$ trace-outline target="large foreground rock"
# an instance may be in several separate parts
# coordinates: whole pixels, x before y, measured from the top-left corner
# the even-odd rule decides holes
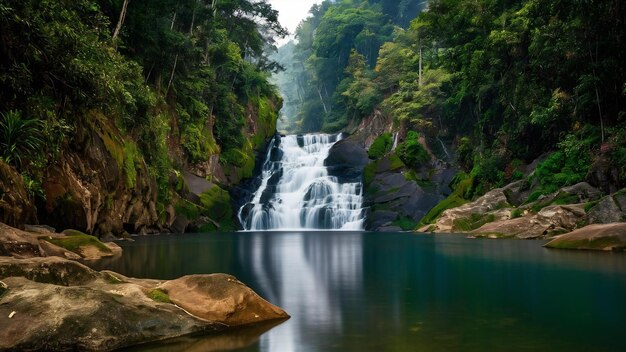
[[[205,333],[221,331],[230,327],[289,317],[285,312],[265,301],[230,275],[219,274],[209,275],[195,275],[170,282],[164,281],[131,279],[112,272],[96,272],[79,263],[59,258],[34,258],[26,259],[0,258],[0,279],[7,287],[0,299],[0,350],[78,350],[97,351],[110,350],[141,343],[177,337],[193,333]],[[190,311],[198,312],[207,307],[227,307],[212,315],[197,316]],[[190,310],[178,308],[173,302]]]
[[[563,235],[559,236],[546,244],[545,247],[551,248],[568,249],[602,250],[609,251],[626,251],[626,223],[614,223],[612,224],[598,224],[590,225]]]

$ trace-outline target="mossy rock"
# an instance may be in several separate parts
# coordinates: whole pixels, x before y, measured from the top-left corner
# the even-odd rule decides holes
[[[426,225],[435,223],[445,210],[461,206],[469,202],[469,200],[465,198],[466,193],[471,189],[473,182],[473,178],[463,173],[461,173],[455,177],[452,183],[454,184],[454,189],[453,193],[434,207],[422,218],[419,225],[420,227]]]
[[[166,292],[161,289],[156,288],[148,291],[146,295],[151,299],[156,302],[170,304],[172,303],[169,296]]]
[[[393,146],[393,139],[391,133],[384,133],[377,137],[374,141],[370,147],[368,151],[368,157],[371,159],[377,159],[390,152]]]
[[[8,287],[4,282],[0,281],[0,297],[1,299],[8,290]]]
[[[81,247],[93,246],[99,250],[106,253],[110,253],[113,251],[94,236],[88,235],[76,230],[69,229],[62,232],[67,236],[63,237],[42,237],[42,239],[47,241],[53,244],[73,252],[79,252]]]

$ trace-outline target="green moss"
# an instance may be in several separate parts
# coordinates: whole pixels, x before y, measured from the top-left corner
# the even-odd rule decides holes
[[[378,161],[376,161],[368,164],[364,169],[363,175],[364,179],[364,183],[366,187],[367,186],[370,185],[374,178],[378,165]]]
[[[405,164],[398,155],[394,153],[388,157],[390,164],[390,170],[397,170],[405,167],[406,166]]]
[[[521,217],[523,214],[523,210],[518,208],[516,209],[514,209],[511,213],[511,219],[513,219]]]
[[[103,277],[106,282],[110,284],[120,284],[125,282],[114,275],[110,273],[103,273]]]
[[[136,186],[137,176],[137,164],[140,163],[141,157],[135,143],[127,142],[124,146],[124,172],[126,176],[126,186],[131,189]]]
[[[198,206],[188,201],[181,199],[176,203],[175,208],[176,213],[183,215],[190,220],[195,220],[199,218],[201,214],[200,209]]]
[[[78,251],[81,246],[93,246],[97,248],[103,252],[110,253],[111,249],[104,244],[95,237],[90,235],[85,234],[79,231],[73,230],[65,230],[66,237],[47,237],[49,236],[42,237],[44,240],[73,252]]]
[[[464,218],[455,219],[453,223],[453,228],[458,231],[468,232],[479,228],[485,224],[495,221],[495,216],[492,214],[482,215],[484,214],[472,214],[471,216]]]
[[[473,179],[464,173],[459,173],[452,182],[454,190],[453,193],[430,210],[422,219],[418,225],[421,226],[434,223],[441,215],[446,210],[460,206],[469,202],[464,195],[472,188]]]
[[[585,213],[587,213],[600,202],[598,201],[591,201],[593,202],[589,202],[584,205],[584,209]]]
[[[430,160],[430,156],[423,146],[421,144],[419,140],[419,134],[414,131],[410,131],[407,135],[405,141],[398,146],[396,153],[404,164],[412,168],[419,168]]]
[[[170,298],[168,294],[162,290],[157,288],[153,289],[152,289],[147,292],[147,296],[151,299],[156,302],[163,303],[172,303]]]
[[[391,133],[384,133],[377,137],[374,141],[370,147],[368,151],[368,156],[372,159],[377,159],[390,152],[393,145],[393,141]]]
[[[397,226],[401,228],[405,231],[409,231],[413,230],[417,227],[418,223],[413,219],[409,217],[405,216],[401,216],[392,222],[392,225]]]

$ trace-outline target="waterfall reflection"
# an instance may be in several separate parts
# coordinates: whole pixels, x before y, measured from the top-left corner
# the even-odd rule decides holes
[[[282,307],[293,316],[291,321],[278,327],[261,338],[262,350],[273,351],[297,351],[301,345],[321,334],[341,334],[343,327],[342,297],[336,292],[355,292],[362,291],[363,281],[362,233],[303,232],[263,233],[247,233],[248,239],[239,242],[238,260],[242,270],[251,273],[258,292],[268,300]],[[311,331],[316,331],[316,334],[307,334]]]

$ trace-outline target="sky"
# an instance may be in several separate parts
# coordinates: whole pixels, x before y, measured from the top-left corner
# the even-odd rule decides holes
[[[287,28],[292,35],[300,21],[308,16],[308,12],[312,5],[317,3],[321,3],[323,0],[268,0],[274,9],[279,10],[279,20],[282,25]],[[293,38],[285,38],[277,42],[278,46],[284,45],[288,41]]]

